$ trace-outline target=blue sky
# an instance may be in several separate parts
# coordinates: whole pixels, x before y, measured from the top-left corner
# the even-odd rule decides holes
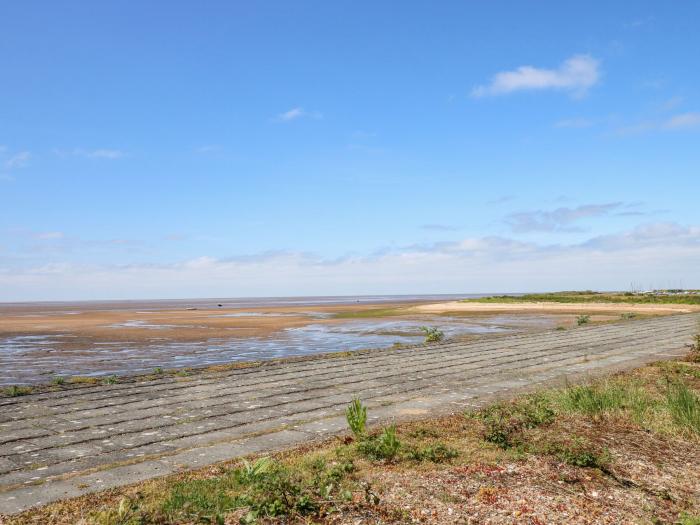
[[[700,285],[700,70],[694,66],[700,47],[698,2],[589,2],[584,9],[567,2],[235,2],[26,2],[5,3],[0,15],[0,300],[30,300],[218,296],[521,291],[567,288],[617,289]]]

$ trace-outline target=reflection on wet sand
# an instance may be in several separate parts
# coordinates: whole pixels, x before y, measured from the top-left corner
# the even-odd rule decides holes
[[[211,311],[206,313],[206,318],[227,319],[233,326],[201,324],[205,316],[187,314],[189,324],[182,324],[182,318],[176,316],[177,322],[163,322],[169,317],[162,312],[149,312],[149,320],[128,319],[138,312],[122,313],[123,321],[75,330],[70,333],[40,333],[28,335],[0,336],[0,385],[49,382],[53,376],[125,374],[151,372],[155,367],[168,368],[190,367],[371,348],[389,347],[395,344],[414,344],[422,341],[423,334],[420,328],[424,325],[437,326],[449,338],[548,328],[555,326],[560,319],[556,316],[529,316],[505,315],[461,317],[414,315],[372,319],[330,319],[335,313],[314,311],[284,312],[231,312],[212,315]],[[189,330],[212,334],[197,340],[184,333]],[[272,318],[284,323],[275,330],[264,324]],[[239,324],[243,318],[247,324]]]

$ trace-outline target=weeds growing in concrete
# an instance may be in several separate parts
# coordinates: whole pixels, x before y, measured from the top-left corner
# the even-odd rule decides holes
[[[32,388],[27,386],[12,385],[4,389],[5,394],[10,397],[17,397],[27,395],[32,392]]]

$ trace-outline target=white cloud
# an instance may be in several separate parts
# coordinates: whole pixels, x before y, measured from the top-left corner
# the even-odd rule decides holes
[[[114,160],[126,157],[127,154],[123,151],[115,149],[98,148],[98,149],[89,150],[78,148],[71,150],[54,149],[55,154],[61,157],[73,156],[91,159],[99,159]]]
[[[593,126],[595,124],[592,120],[584,118],[573,118],[569,119],[564,119],[556,122],[554,125],[555,128],[585,128]]]
[[[612,132],[616,135],[621,136],[628,136],[639,135],[652,132],[665,131],[679,131],[696,129],[700,127],[700,112],[687,112],[671,116],[664,120],[648,120],[618,127]]]
[[[278,252],[224,259],[204,256],[174,264],[102,265],[86,265],[58,262],[30,268],[0,268],[0,286],[5,300],[247,296],[386,294],[393,293],[439,293],[529,291],[560,289],[626,289],[631,281],[660,286],[681,280],[689,287],[700,287],[700,227],[657,222],[613,235],[596,236],[582,243],[547,245],[499,237],[475,237],[452,242],[384,250],[370,256],[327,259],[309,254]]]
[[[691,128],[700,126],[700,112],[689,112],[687,113],[679,114],[672,117],[663,123],[662,127],[669,130]]]
[[[50,232],[41,232],[34,235],[35,238],[41,240],[52,240],[63,239],[65,236],[63,232],[57,231]]]
[[[471,94],[475,97],[502,95],[520,91],[547,90],[561,90],[570,92],[575,96],[582,96],[600,80],[599,61],[588,55],[575,55],[566,60],[556,69],[546,69],[529,66],[521,66],[514,70],[500,72],[493,76],[489,84],[475,87]]]
[[[296,107],[277,115],[276,120],[283,122],[288,122],[303,118],[322,119],[323,117],[322,113],[315,111],[307,111],[301,107]]]
[[[545,210],[524,211],[510,214],[506,220],[514,232],[522,233],[538,231],[548,232],[569,231],[580,231],[574,224],[582,219],[607,215],[623,205],[619,202],[611,203],[582,205],[575,208],[561,207],[551,211]]]
[[[26,166],[29,162],[31,156],[30,152],[26,151],[22,151],[12,155],[2,163],[7,170],[12,170],[22,168]]]

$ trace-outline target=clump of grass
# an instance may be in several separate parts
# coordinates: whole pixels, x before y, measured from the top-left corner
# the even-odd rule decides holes
[[[669,384],[666,396],[666,403],[670,414],[677,425],[700,435],[700,397],[688,387],[685,383],[678,381]]]
[[[51,381],[53,385],[60,386],[65,384],[65,378],[61,376],[56,376]]]
[[[359,452],[370,459],[375,460],[383,460],[389,462],[395,461],[402,447],[402,443],[398,438],[396,434],[396,426],[392,425],[385,428],[380,434],[368,437],[359,442],[357,446]]]
[[[11,385],[3,390],[5,394],[10,397],[17,397],[27,395],[32,392],[32,388],[28,386]]]
[[[684,512],[679,517],[678,521],[678,525],[700,525],[700,515],[691,515]]]
[[[88,376],[72,376],[68,381],[69,383],[74,384],[95,384],[99,382],[99,378]]]
[[[366,433],[367,410],[359,398],[354,398],[346,409],[346,420],[356,439],[360,439],[364,437]]]
[[[522,434],[524,430],[530,429],[549,424],[554,421],[555,414],[546,398],[539,395],[531,395],[515,402],[496,403],[480,412],[475,416],[484,423],[483,440],[497,445],[503,449],[508,449],[522,444],[523,440]]]
[[[115,384],[119,381],[116,375],[110,375],[105,377],[102,381],[102,383],[108,385]]]
[[[441,342],[444,338],[444,333],[436,327],[431,327],[423,326],[419,328],[424,332],[425,336],[424,342],[426,343]]]
[[[589,323],[590,321],[590,315],[579,315],[576,319],[577,326],[581,326]]]
[[[630,320],[636,318],[637,314],[633,312],[625,312],[620,315],[621,319],[626,320]]]
[[[443,463],[448,462],[459,456],[460,452],[441,443],[436,444],[417,449],[410,450],[407,454],[408,458],[419,462],[428,461],[435,463]]]
[[[570,386],[555,395],[562,410],[569,412],[577,412],[592,416],[596,416],[615,411],[630,410],[637,421],[641,419],[646,412],[653,406],[653,401],[643,389],[634,383],[624,383],[613,381],[606,381],[590,385],[580,385]]]
[[[164,371],[162,367],[157,367],[153,369],[153,374],[157,375],[161,375],[165,372]]]
[[[553,455],[563,462],[573,466],[588,468],[606,469],[610,461],[610,456],[607,450],[596,447],[581,437],[575,436],[564,440],[548,442],[542,447],[541,452]]]
[[[162,497],[148,505],[136,499],[123,499],[117,507],[100,512],[93,516],[93,521],[103,525],[159,523],[201,523],[220,524],[229,523],[226,516],[234,510],[242,509],[243,514],[239,523],[254,523],[274,521],[290,522],[298,519],[315,521],[334,511],[337,504],[350,500],[352,496],[342,482],[356,469],[352,461],[336,461],[330,464],[320,457],[294,468],[268,458],[261,458],[252,463],[245,461],[241,467],[227,470],[220,476],[202,479],[186,479],[172,485]]]

